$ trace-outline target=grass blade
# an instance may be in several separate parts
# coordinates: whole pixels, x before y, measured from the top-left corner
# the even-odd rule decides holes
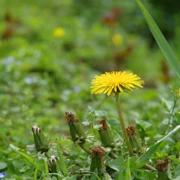
[[[48,167],[48,163],[44,158],[44,163],[46,178],[47,176],[50,180],[49,168]]]
[[[57,146],[58,153],[59,161],[58,160],[60,168],[64,176],[67,177],[68,175],[68,169],[66,165],[65,161],[60,148],[61,147]]]
[[[178,130],[180,129],[180,125],[177,126],[169,133],[156,143],[150,148],[149,148],[147,152],[141,156],[140,157],[137,161],[137,163],[138,163],[140,167],[144,165],[148,160],[151,155],[155,152],[156,152],[156,150],[159,146],[165,139],[169,137],[173,134]]]
[[[36,166],[36,168],[34,172],[34,180],[37,180],[38,174],[39,166]]]
[[[119,165],[119,174],[117,178],[116,179],[116,180],[120,180],[124,179],[123,169],[124,167],[124,162],[122,152],[118,159]]]
[[[37,164],[36,165],[36,160],[30,157],[30,156],[23,152],[19,150],[20,149],[14,146],[15,145],[10,144],[10,147],[19,154],[23,156],[25,158],[31,163],[36,166]]]
[[[173,52],[170,46],[161,32],[159,28],[155,22],[152,17],[144,6],[140,1],[141,0],[136,0],[141,10],[142,11],[145,18],[154,37],[156,41],[162,52],[166,58],[166,59],[179,78],[180,78],[180,61],[178,61]]]
[[[130,165],[130,158],[128,157],[126,165],[125,179],[125,180],[129,180],[133,178],[131,176]]]

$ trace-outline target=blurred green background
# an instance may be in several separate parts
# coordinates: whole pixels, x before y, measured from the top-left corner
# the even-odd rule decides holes
[[[96,75],[107,71],[122,70],[132,71],[142,78],[145,82],[145,88],[138,92],[133,93],[130,100],[129,95],[122,95],[122,101],[126,103],[123,106],[125,113],[132,109],[140,113],[145,101],[146,103],[154,98],[156,101],[158,96],[156,91],[160,88],[162,92],[166,92],[169,85],[176,87],[179,82],[175,74],[166,62],[164,57],[152,36],[141,12],[134,0],[97,0],[23,0],[0,0],[0,110],[0,140],[1,154],[4,160],[8,157],[9,147],[11,143],[23,148],[28,144],[32,143],[31,132],[31,126],[36,124],[43,128],[47,134],[51,133],[52,139],[56,137],[61,137],[67,134],[67,126],[64,120],[64,112],[68,111],[72,111],[81,119],[85,118],[85,114],[88,110],[97,109],[104,109],[108,111],[110,117],[116,117],[113,98],[110,100],[103,96],[96,97],[90,94],[90,88],[91,79]],[[169,0],[148,0],[143,2],[154,18],[164,35],[167,39],[178,58],[180,58],[180,12],[177,5],[178,1],[174,0],[173,3]],[[131,117],[135,117],[133,111]]]

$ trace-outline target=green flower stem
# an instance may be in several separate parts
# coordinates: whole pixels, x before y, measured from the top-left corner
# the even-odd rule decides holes
[[[133,155],[132,147],[131,146],[128,135],[127,134],[124,122],[121,111],[120,106],[120,104],[118,100],[119,96],[119,95],[118,91],[116,94],[115,92],[116,101],[117,109],[119,117],[119,119],[121,126],[124,137],[125,142],[129,151],[130,155]]]
[[[89,154],[91,154],[91,151],[89,149],[85,148],[83,144],[78,144],[81,148],[82,149]]]
[[[174,99],[173,106],[171,110],[170,115],[168,122],[168,128],[166,133],[169,133],[170,129],[172,129],[172,119],[175,108],[176,107],[177,99],[175,96]]]

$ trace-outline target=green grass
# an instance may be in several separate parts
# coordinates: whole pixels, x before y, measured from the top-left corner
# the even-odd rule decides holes
[[[179,86],[179,79],[168,65],[165,73],[162,69],[162,63],[164,57],[155,43],[152,48],[149,42],[151,38],[143,16],[136,3],[124,0],[122,2],[116,1],[111,2],[101,1],[78,1],[64,0],[60,1],[56,0],[50,1],[46,0],[42,2],[31,1],[27,3],[22,1],[2,0],[0,4],[0,50],[1,54],[0,61],[0,106],[1,110],[0,117],[0,172],[6,172],[6,179],[27,179],[62,178],[67,180],[74,179],[111,179],[158,179],[158,173],[144,168],[141,163],[146,163],[155,168],[157,160],[167,158],[169,162],[168,176],[172,179],[178,179],[179,175],[179,120],[180,102],[176,94],[176,90]],[[136,126],[137,133],[143,148],[142,152],[129,156],[123,139],[113,96],[107,97],[103,95],[90,95],[90,85],[93,77],[106,71],[127,70],[137,74],[145,81],[145,87],[140,90],[135,90],[130,94],[122,93],[120,99],[122,107],[122,111],[126,126],[131,125]],[[83,129],[87,137],[84,147],[89,150],[98,145],[102,146],[98,132],[99,126],[98,121],[105,115],[116,142],[115,147],[103,147],[105,154],[103,160],[104,164],[103,175],[96,172],[90,172],[91,156],[76,143],[72,143],[68,125],[64,118],[64,112],[73,112],[82,124]],[[33,134],[31,129],[33,125],[38,125],[50,143],[50,148],[46,156],[36,151],[33,138]],[[110,27],[103,23],[104,15],[111,11],[113,7],[120,7],[122,11],[118,18],[115,26]],[[52,154],[60,158],[57,167],[57,173],[52,173],[49,169],[49,159]],[[176,33],[175,37],[168,42],[180,58],[178,38],[180,33]],[[123,39],[123,43],[115,46],[111,40],[114,34],[120,34]],[[53,31],[58,27],[64,28],[64,35],[60,37],[53,37]],[[178,66],[175,60],[167,57],[178,75]],[[7,39],[1,36],[12,26],[12,33]],[[150,12],[156,12],[157,8],[153,8],[152,4],[145,2]],[[174,32],[179,32],[179,25],[177,20]],[[163,81],[167,76],[171,80],[167,82]],[[12,22],[7,21],[7,14]],[[172,136],[166,136],[169,132]],[[164,51],[168,52],[166,46]],[[162,143],[157,143],[160,139]]]

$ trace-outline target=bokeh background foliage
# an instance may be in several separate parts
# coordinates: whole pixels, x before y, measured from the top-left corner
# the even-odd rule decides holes
[[[34,124],[39,125],[50,140],[60,139],[69,134],[67,125],[64,119],[64,112],[71,111],[75,113],[81,121],[87,122],[87,113],[95,111],[98,117],[106,115],[108,121],[112,127],[118,130],[116,126],[117,113],[114,106],[113,98],[108,99],[107,97],[90,95],[90,91],[89,86],[94,75],[113,70],[126,70],[131,71],[139,75],[145,82],[145,89],[138,91],[134,91],[133,95],[123,94],[121,98],[122,104],[123,114],[128,123],[135,124],[139,127],[141,137],[145,144],[152,144],[165,135],[170,116],[172,121],[173,127],[178,126],[180,119],[179,108],[177,104],[172,113],[174,99],[173,90],[179,87],[179,80],[176,75],[166,62],[165,58],[158,47],[146,23],[142,13],[135,1],[119,0],[110,1],[102,0],[97,1],[93,0],[60,0],[28,1],[0,0],[0,108],[0,161],[7,163],[7,178],[11,178],[23,177],[23,172],[25,178],[33,173],[25,160],[11,149],[8,145],[13,144],[23,149],[29,144],[33,143],[31,128]],[[176,5],[175,0],[171,4],[169,0],[157,1],[142,1],[157,23],[165,37],[174,51],[179,63],[180,55],[180,29],[179,12]],[[154,158],[166,156],[175,150],[179,150],[179,146],[176,144],[178,136],[164,143]],[[177,160],[174,160],[174,173],[179,167]],[[173,174],[174,178],[180,176],[178,172]]]

